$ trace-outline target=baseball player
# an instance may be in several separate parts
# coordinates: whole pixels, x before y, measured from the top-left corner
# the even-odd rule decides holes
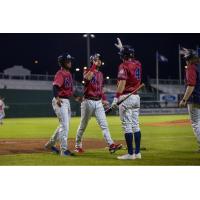
[[[53,83],[53,91],[54,97],[52,101],[52,105],[55,112],[58,118],[60,123],[59,125],[52,136],[48,142],[45,146],[46,149],[50,149],[51,151],[61,155],[62,156],[71,156],[75,155],[69,151],[71,150],[68,150],[67,142],[69,129],[69,125],[71,116],[70,102],[69,99],[73,94],[73,80],[70,71],[72,65],[71,61],[74,59],[70,54],[66,53],[64,53],[58,57],[58,63],[61,68],[62,69],[58,70],[55,76]],[[60,143],[60,151],[57,149],[55,145],[58,140]]]
[[[90,57],[91,65],[91,67],[84,72],[84,79],[85,83],[84,88],[84,99],[82,103],[81,104],[81,121],[77,131],[75,149],[75,151],[79,153],[83,153],[84,152],[82,144],[82,138],[83,134],[92,115],[94,114],[98,123],[102,130],[104,138],[109,147],[109,152],[113,153],[117,150],[122,148],[122,144],[115,144],[112,139],[110,133],[106,119],[106,117],[104,109],[103,104],[107,104],[105,96],[103,92],[103,76],[102,72],[99,71],[100,68],[102,63],[100,54],[96,53]]]
[[[124,134],[128,150],[128,154],[117,157],[118,159],[127,160],[141,159],[140,147],[141,135],[138,118],[139,116],[140,98],[138,94],[135,93],[128,98],[121,104],[119,106],[119,113],[122,124],[122,127],[124,131]],[[141,64],[138,60],[135,59],[134,54],[134,49],[129,46],[123,46],[119,38],[118,39],[118,44],[114,44],[120,49],[119,55],[122,60],[122,62],[119,67],[118,72],[118,84],[116,94],[116,96],[113,101],[111,106],[114,108],[117,107],[117,102],[122,99],[127,95],[137,89],[141,82],[142,69]],[[135,151],[133,148],[133,135],[134,133],[135,147]]]
[[[185,71],[186,77],[185,75],[186,90],[182,100],[181,100],[179,104],[181,108],[187,105],[191,121],[194,134],[196,136],[199,148],[198,151],[200,154],[200,59],[197,54],[195,50],[183,48],[180,53],[183,55],[187,65],[185,69]]]
[[[5,110],[4,112],[5,106],[4,101],[2,100],[4,100],[1,96],[0,98],[0,125],[3,125],[3,120],[5,116]]]

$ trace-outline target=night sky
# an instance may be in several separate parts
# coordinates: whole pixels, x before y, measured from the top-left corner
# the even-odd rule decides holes
[[[144,78],[150,77],[151,78],[155,78],[155,53],[157,49],[161,55],[162,54],[168,58],[169,62],[165,63],[160,63],[160,78],[178,78],[178,44],[188,48],[196,48],[197,45],[200,45],[200,34],[122,34],[100,34],[94,33],[96,37],[91,40],[91,52],[97,52],[101,54],[105,63],[102,69],[105,75],[115,79],[116,76],[117,68],[120,63],[119,57],[117,54],[117,49],[114,44],[119,36],[123,43],[131,45],[135,50],[137,59],[141,61],[143,68],[143,74]],[[76,58],[73,66],[83,68],[86,64],[86,40],[82,35],[84,34],[67,34],[0,34],[0,72],[3,72],[3,70],[14,65],[22,65],[26,68],[30,69],[33,74],[53,74],[58,70],[57,57],[62,53],[67,51]],[[81,80],[81,73],[77,71],[76,79]],[[39,64],[34,64],[34,60],[38,60]]]

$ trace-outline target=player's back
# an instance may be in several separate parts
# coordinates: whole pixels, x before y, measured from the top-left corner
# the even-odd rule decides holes
[[[121,64],[120,67],[123,72],[124,69],[124,80],[126,80],[126,86],[125,84],[124,94],[129,93],[133,91],[140,85],[141,81],[142,70],[141,63],[139,61],[135,60],[130,60],[132,61],[126,61]]]

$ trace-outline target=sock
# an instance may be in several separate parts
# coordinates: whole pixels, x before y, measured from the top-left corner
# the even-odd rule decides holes
[[[125,137],[128,150],[128,153],[131,155],[133,155],[133,143],[132,145],[133,141],[133,133],[125,133]]]
[[[140,146],[141,136],[141,132],[139,131],[134,133],[135,147],[135,152],[137,155],[140,151]]]

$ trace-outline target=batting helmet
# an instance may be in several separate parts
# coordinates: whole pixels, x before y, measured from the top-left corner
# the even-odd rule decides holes
[[[135,58],[134,57],[135,52],[133,48],[130,47],[132,46],[126,45],[122,47],[124,48],[122,49],[121,49],[119,53],[117,54],[119,54],[121,59]]]
[[[63,53],[65,54],[61,54],[58,58],[58,62],[59,66],[63,66],[64,62],[66,62],[70,61],[74,59],[74,57],[73,57],[69,54],[67,53]]]
[[[96,59],[100,59],[101,61],[101,55],[98,53],[96,53],[90,56],[90,63],[94,63],[92,62],[96,60]]]
[[[194,58],[197,58],[198,56],[196,51],[192,49],[183,48],[180,50],[180,54],[183,55],[183,56],[186,61],[190,60]]]

